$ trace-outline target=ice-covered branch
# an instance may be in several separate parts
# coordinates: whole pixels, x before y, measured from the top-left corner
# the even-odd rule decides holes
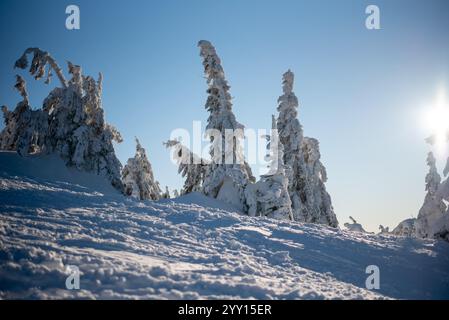
[[[31,75],[33,75],[37,81],[38,80],[45,76],[45,68],[48,63],[49,66],[46,83],[50,82],[51,74],[52,76],[51,69],[55,72],[64,88],[67,88],[67,83],[60,67],[49,53],[38,48],[28,48],[22,55],[15,63],[15,68],[26,69],[28,66],[28,61],[27,54],[33,54],[29,71]]]

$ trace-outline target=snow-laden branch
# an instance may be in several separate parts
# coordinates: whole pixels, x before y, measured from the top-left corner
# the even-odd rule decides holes
[[[34,76],[37,81],[46,75],[45,68],[47,64],[49,65],[46,83],[50,81],[52,74],[51,69],[55,72],[61,83],[64,88],[68,87],[67,86],[67,82],[64,76],[60,67],[49,53],[38,48],[33,48],[29,47],[31,48],[26,49],[22,55],[15,63],[15,68],[26,69],[28,66],[28,61],[27,54],[33,54],[33,58],[31,61],[30,69],[29,70],[30,74]]]

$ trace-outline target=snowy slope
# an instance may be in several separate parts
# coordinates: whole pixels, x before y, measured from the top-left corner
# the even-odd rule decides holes
[[[21,158],[13,153],[0,152],[0,298],[71,298],[76,297],[99,298],[149,298],[192,299],[203,298],[312,299],[449,298],[449,243],[372,235],[338,230],[321,226],[277,221],[243,216],[216,200],[193,194],[173,200],[138,202],[121,196],[99,177],[66,169],[61,161],[54,157],[41,157]],[[373,264],[380,267],[380,290],[365,290],[365,267]],[[81,271],[80,290],[65,290],[68,264],[78,266]]]

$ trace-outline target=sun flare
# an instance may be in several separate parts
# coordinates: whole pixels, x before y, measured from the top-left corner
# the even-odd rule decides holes
[[[426,127],[431,137],[430,142],[434,146],[435,150],[438,154],[442,154],[447,152],[447,148],[449,135],[449,107],[444,90],[440,90],[437,96],[435,103],[427,110],[425,117]]]

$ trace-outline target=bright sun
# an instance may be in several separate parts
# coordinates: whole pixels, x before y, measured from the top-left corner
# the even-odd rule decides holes
[[[440,90],[436,100],[432,107],[427,111],[425,119],[427,129],[432,136],[433,144],[435,151],[441,154],[445,153],[448,141],[449,133],[449,106],[446,97],[445,91]]]

